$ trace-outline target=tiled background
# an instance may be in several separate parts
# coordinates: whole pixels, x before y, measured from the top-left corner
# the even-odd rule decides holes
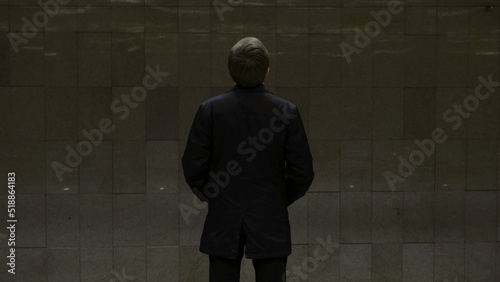
[[[342,42],[353,44],[356,26],[362,28],[374,18],[369,12],[387,9],[388,0],[251,0],[229,1],[234,5],[219,17],[212,0],[70,0],[19,48],[18,54],[10,46],[8,34],[23,32],[23,17],[30,21],[42,11],[36,0],[0,0],[0,152],[1,181],[5,186],[7,170],[17,172],[16,276],[6,274],[7,231],[0,227],[2,254],[0,281],[207,281],[208,257],[197,250],[206,210],[193,208],[193,195],[185,184],[179,162],[194,113],[200,102],[233,86],[226,69],[226,56],[231,46],[244,36],[260,37],[271,53],[271,72],[265,84],[272,92],[297,104],[303,116],[314,158],[316,177],[308,195],[289,208],[292,227],[293,253],[289,258],[289,281],[303,281],[309,271],[307,281],[500,281],[500,87],[454,131],[441,114],[474,93],[480,75],[499,81],[500,2],[496,0],[405,0],[403,12],[392,16],[390,24],[347,64],[338,46]],[[406,158],[415,148],[414,139],[430,138],[433,129],[441,126],[450,137],[393,192],[383,178],[384,171],[397,171],[399,153]],[[81,131],[95,129],[102,118],[110,118],[116,127],[88,156],[59,182],[52,168],[52,162],[66,163],[66,146],[76,149],[79,141],[86,140]],[[122,120],[110,108],[110,103],[142,83],[145,66],[158,66],[170,75]],[[313,259],[319,239],[328,240],[332,251],[324,262]],[[0,205],[0,219],[6,227],[7,204],[5,187]],[[179,210],[180,203],[195,210],[188,225]],[[243,281],[253,281],[251,261],[244,260]]]

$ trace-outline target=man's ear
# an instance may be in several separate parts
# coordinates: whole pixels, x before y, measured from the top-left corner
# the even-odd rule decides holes
[[[268,76],[270,69],[268,66],[266,77]]]

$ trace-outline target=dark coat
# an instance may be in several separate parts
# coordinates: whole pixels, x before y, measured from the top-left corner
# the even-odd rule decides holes
[[[291,254],[291,239],[288,206],[306,194],[314,177],[311,153],[298,108],[292,103],[276,96],[267,90],[263,83],[254,87],[246,88],[236,85],[230,90],[220,95],[210,98],[199,106],[191,128],[182,160],[183,171],[187,183],[200,200],[208,202],[208,210],[203,229],[199,250],[203,253],[236,259],[241,228],[245,230],[246,238],[245,258],[266,258],[287,256]]]

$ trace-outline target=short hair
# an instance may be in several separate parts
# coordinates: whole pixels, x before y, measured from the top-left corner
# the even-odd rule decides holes
[[[228,68],[231,76],[235,83],[244,87],[252,87],[264,82],[267,74],[267,70],[269,66],[269,54],[263,43],[258,39],[254,37],[247,37],[242,39],[233,46],[228,57]]]

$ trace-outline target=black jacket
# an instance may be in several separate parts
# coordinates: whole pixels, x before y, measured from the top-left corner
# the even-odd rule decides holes
[[[246,88],[235,85],[230,91],[211,98],[200,105],[193,122],[182,160],[183,171],[187,183],[200,200],[208,202],[208,210],[203,229],[199,250],[203,253],[236,259],[241,228],[246,232],[246,242],[245,257],[250,258],[265,258],[287,256],[291,254],[291,242],[288,206],[306,194],[314,177],[311,154],[300,114],[297,107],[290,102],[276,96],[267,90],[263,83],[254,87]]]

